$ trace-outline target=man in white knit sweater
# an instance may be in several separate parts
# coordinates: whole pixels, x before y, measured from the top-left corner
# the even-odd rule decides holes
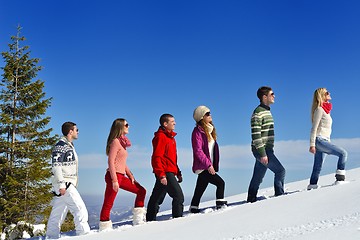
[[[61,138],[55,146],[52,152],[52,171],[53,175],[52,180],[53,190],[55,195],[52,201],[52,210],[48,222],[46,235],[47,239],[56,239],[60,237],[60,228],[69,210],[73,214],[74,218],[76,233],[78,235],[87,234],[90,230],[88,223],[88,213],[85,205],[79,193],[76,188],[78,181],[78,158],[72,141],[78,138],[78,129],[75,123],[71,122],[65,122],[62,126],[62,132],[64,136]]]

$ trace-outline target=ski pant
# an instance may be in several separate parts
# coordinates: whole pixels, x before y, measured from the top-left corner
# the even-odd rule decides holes
[[[144,207],[144,201],[146,193],[146,192],[145,188],[140,185],[140,184],[136,182],[132,183],[130,179],[123,174],[119,173],[117,173],[117,178],[119,186],[122,189],[136,194],[135,204],[134,207]],[[113,189],[111,176],[109,171],[108,170],[105,176],[106,188],[104,196],[104,200],[102,208],[100,215],[100,221],[109,221],[110,219],[110,212],[113,206],[117,193]]]
[[[167,193],[173,198],[172,203],[172,218],[183,217],[183,210],[184,196],[181,188],[174,174],[174,173],[167,172],[166,175],[167,181],[167,185],[163,185],[159,179],[155,175],[156,181],[153,190],[148,203],[147,209],[146,220],[149,221],[156,221],[156,216],[159,210],[159,205],[162,204]]]
[[[202,196],[206,189],[209,183],[210,183],[216,186],[216,200],[219,200],[224,198],[225,183],[223,179],[217,174],[214,175],[210,174],[207,170],[203,170],[198,176],[194,193],[193,197],[191,201],[191,206],[195,206],[198,207]]]
[[[257,152],[253,151],[253,154],[256,159],[252,178],[249,185],[248,192],[248,196],[256,197],[259,187],[263,179],[268,168],[275,174],[274,179],[274,186],[275,196],[278,196],[284,194],[284,187],[285,169],[277,158],[274,154],[273,150],[266,149],[266,154],[268,158],[268,164],[266,165],[262,164],[260,161],[261,156]]]
[[[90,228],[88,224],[88,213],[85,204],[76,188],[71,184],[66,191],[64,195],[60,196],[55,196],[52,201],[52,210],[48,220],[46,234],[47,238],[54,239],[60,238],[60,231],[61,225],[64,221],[69,210],[73,216],[75,225],[76,235],[81,235],[86,234],[90,232]]]

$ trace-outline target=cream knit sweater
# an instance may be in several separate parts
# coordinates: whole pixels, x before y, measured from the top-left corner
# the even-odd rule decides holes
[[[310,146],[315,146],[315,143],[316,137],[320,136],[321,137],[326,139],[330,141],[330,137],[332,130],[332,119],[329,112],[329,114],[326,113],[322,107],[318,107],[314,112],[312,125],[310,137]]]

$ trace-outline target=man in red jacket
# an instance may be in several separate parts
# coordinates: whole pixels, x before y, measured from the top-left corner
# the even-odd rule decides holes
[[[172,205],[172,218],[183,217],[183,210],[184,196],[179,183],[182,182],[182,177],[181,172],[177,164],[177,151],[175,138],[176,134],[174,131],[176,123],[174,117],[170,114],[163,114],[160,118],[160,126],[157,132],[154,133],[154,137],[152,141],[153,148],[152,161],[153,172],[155,175],[156,181],[148,203],[146,218],[147,221],[156,221],[156,216],[159,210],[159,205],[161,205],[167,193],[173,198]]]

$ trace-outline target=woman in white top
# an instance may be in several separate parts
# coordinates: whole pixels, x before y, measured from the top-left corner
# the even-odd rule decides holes
[[[338,156],[338,160],[336,174],[336,181],[345,181],[345,165],[347,158],[347,154],[346,150],[341,147],[335,145],[330,141],[330,137],[332,129],[332,119],[330,113],[332,109],[332,105],[330,102],[331,99],[330,92],[328,92],[326,88],[318,88],[314,93],[311,111],[311,115],[312,125],[310,137],[310,146],[309,151],[314,154],[314,163],[309,185],[308,190],[319,188],[317,184],[323,163],[325,159],[325,154],[333,155]]]

